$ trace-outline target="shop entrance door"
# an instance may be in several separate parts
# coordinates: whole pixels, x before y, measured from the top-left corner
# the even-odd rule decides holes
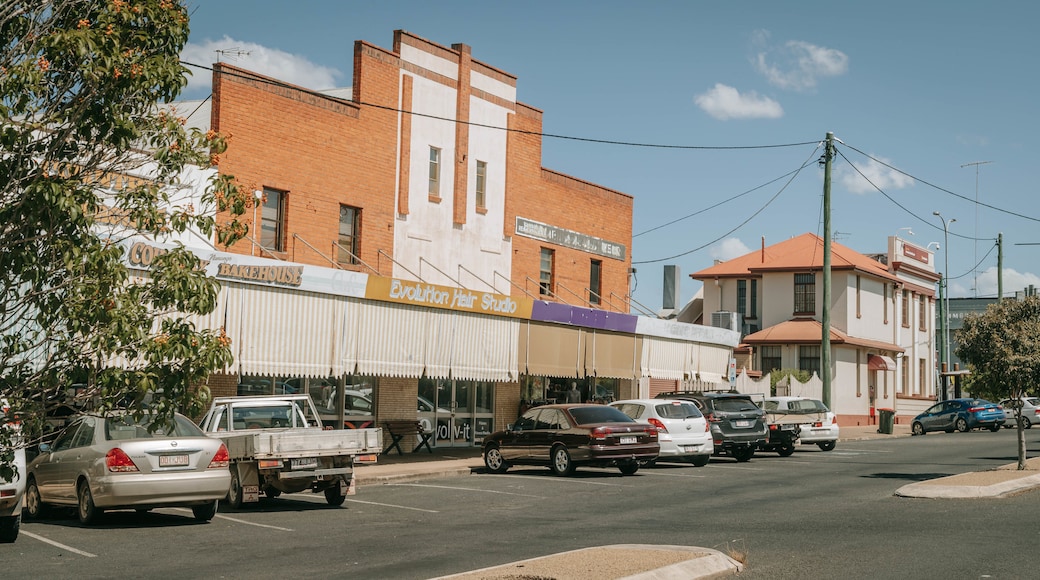
[[[424,426],[429,425],[436,429],[434,445],[440,447],[469,447],[480,444],[485,436],[491,432],[493,416],[493,383],[443,379],[436,382],[435,400],[420,395],[419,404],[419,417]],[[424,405],[424,397],[430,404]]]

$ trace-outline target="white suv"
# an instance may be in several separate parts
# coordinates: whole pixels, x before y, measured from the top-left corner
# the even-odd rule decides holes
[[[0,429],[4,429],[3,439],[0,443],[0,451],[4,450],[3,446],[5,441],[14,445],[13,464],[16,474],[8,478],[0,471],[0,543],[11,543],[17,539],[20,527],[22,508],[22,499],[25,488],[26,460],[24,447],[20,443],[20,426],[11,418],[7,418],[10,408],[6,400],[0,399]]]
[[[840,432],[835,413],[831,412],[820,400],[800,397],[780,396],[778,397],[766,397],[762,405],[766,411],[780,411],[795,415],[800,414],[813,415],[813,421],[800,425],[799,444],[816,444],[822,451],[829,451],[835,448]]]

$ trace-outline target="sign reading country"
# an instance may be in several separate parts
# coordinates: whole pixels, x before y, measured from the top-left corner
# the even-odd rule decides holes
[[[369,299],[484,314],[528,319],[531,315],[533,301],[525,297],[516,297],[500,294],[398,279],[370,276],[366,289],[365,298]]]

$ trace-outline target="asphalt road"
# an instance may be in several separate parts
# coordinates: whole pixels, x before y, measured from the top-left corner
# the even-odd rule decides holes
[[[553,477],[543,468],[515,468],[503,475],[483,474],[363,488],[341,508],[328,508],[322,495],[294,494],[248,509],[221,512],[210,524],[195,524],[189,511],[165,509],[142,515],[131,512],[106,513],[99,526],[83,528],[71,517],[24,523],[18,543],[0,546],[0,569],[4,578],[266,578],[291,576],[426,579],[579,548],[623,543],[685,545],[713,548],[747,560],[742,578],[1034,578],[1040,527],[1040,492],[1034,491],[1003,499],[947,500],[896,498],[892,492],[906,483],[999,466],[1015,461],[1014,430],[1003,430],[843,443],[829,453],[806,445],[788,459],[762,453],[747,464],[721,458],[702,468],[666,463],[625,478],[617,470],[581,468],[573,478]],[[1040,429],[1026,432],[1030,457],[1040,454]]]

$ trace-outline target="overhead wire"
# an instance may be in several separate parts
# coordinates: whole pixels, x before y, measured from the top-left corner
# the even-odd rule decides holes
[[[706,248],[730,235],[745,225],[761,213],[783,193],[803,169],[812,163],[811,159],[822,144],[822,142],[816,142],[817,146],[810,154],[808,159],[796,170],[787,182],[760,208],[735,227],[718,237],[705,244],[682,253],[659,259],[652,260],[632,261],[632,265],[639,264],[657,263],[678,258]]]

